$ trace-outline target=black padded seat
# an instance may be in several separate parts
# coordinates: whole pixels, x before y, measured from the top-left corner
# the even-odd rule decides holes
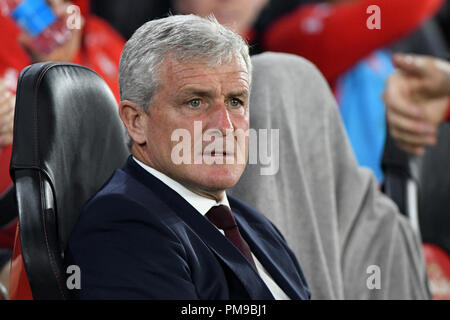
[[[129,153],[126,144],[126,133],[118,115],[118,107],[114,97],[107,85],[97,74],[88,68],[73,64],[48,62],[31,65],[22,70],[18,82],[14,127],[14,138],[10,172],[15,185],[15,190],[19,219],[20,238],[24,264],[34,299],[63,299],[71,297],[66,285],[66,268],[64,264],[63,254],[73,226],[77,219],[83,205],[108,179],[115,169],[123,165]]]

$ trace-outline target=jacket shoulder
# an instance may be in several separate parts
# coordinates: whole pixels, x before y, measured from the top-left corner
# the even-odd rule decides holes
[[[132,220],[139,221],[143,223],[149,223],[162,228],[166,228],[168,224],[173,223],[177,218],[173,211],[160,199],[154,193],[132,177],[127,174],[122,170],[118,169],[107,183],[88,201],[84,204],[77,226],[79,227],[84,226],[89,227],[108,224],[109,223],[117,223],[121,221],[128,221]]]

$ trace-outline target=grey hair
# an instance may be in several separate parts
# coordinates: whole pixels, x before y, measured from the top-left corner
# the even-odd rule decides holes
[[[169,54],[180,62],[189,61],[200,61],[210,66],[214,66],[230,62],[235,57],[241,55],[246,64],[248,74],[251,79],[251,62],[248,45],[239,35],[218,23],[214,16],[203,18],[192,15],[175,15],[150,21],[141,26],[126,43],[120,59],[119,74],[119,83],[121,100],[129,100],[135,102],[145,111],[151,103],[159,84],[158,74],[160,65]]]

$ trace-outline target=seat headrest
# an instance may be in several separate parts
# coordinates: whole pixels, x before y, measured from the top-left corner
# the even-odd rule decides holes
[[[13,179],[16,170],[27,169],[38,169],[48,180],[51,186],[58,223],[59,238],[64,249],[73,226],[80,212],[82,205],[103,185],[115,169],[122,166],[129,153],[126,143],[126,134],[122,123],[118,115],[118,107],[114,97],[107,85],[97,74],[88,68],[73,64],[46,62],[32,65],[22,70],[18,83],[14,130],[14,139],[10,171]]]

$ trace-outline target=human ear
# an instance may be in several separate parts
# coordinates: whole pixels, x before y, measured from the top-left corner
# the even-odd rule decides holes
[[[129,135],[134,142],[140,145],[145,144],[146,140],[146,136],[145,133],[146,129],[145,122],[146,114],[144,110],[136,103],[128,100],[124,100],[120,102],[119,109],[119,115],[126,128]]]

